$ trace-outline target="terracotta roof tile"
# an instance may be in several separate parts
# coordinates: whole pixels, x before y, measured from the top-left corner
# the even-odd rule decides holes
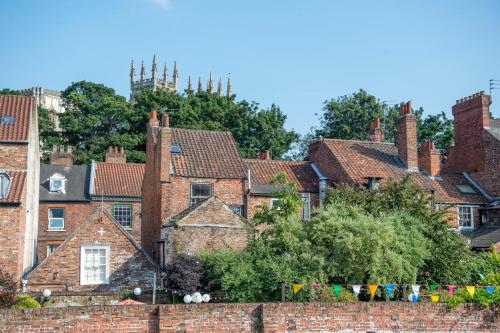
[[[453,203],[478,203],[480,204],[488,202],[480,193],[476,194],[465,194],[460,192],[456,186],[457,185],[462,185],[466,184],[474,188],[461,173],[456,174],[443,174],[439,177],[443,180],[438,180],[439,178],[432,180],[432,187],[434,188],[435,192],[436,201],[440,202]]]
[[[6,95],[4,96],[0,96],[0,117],[14,117],[15,119],[13,124],[0,123],[0,141],[7,142],[27,142],[28,140],[30,119],[34,108],[36,105],[34,98],[22,96],[12,96]]]
[[[251,171],[252,184],[269,184],[272,179],[277,173],[282,172],[286,174],[289,180],[294,182],[298,185],[301,192],[318,192],[319,188],[319,179],[311,166],[311,163],[306,161],[290,161],[270,160],[246,159],[245,162]]]
[[[23,195],[26,178],[26,171],[6,171],[7,174],[12,177],[9,192],[7,198],[0,198],[0,203],[9,204],[16,204],[20,203]]]
[[[145,164],[121,163],[96,163],[94,185],[94,192],[90,194],[93,196],[107,196],[130,197],[141,197],[141,190],[145,167]]]
[[[231,133],[227,132],[200,130],[178,129],[172,128],[172,144],[179,144],[181,149],[181,154],[172,153],[172,160],[175,174],[181,176],[207,178],[245,178],[245,169],[244,164],[241,158],[235,141]]]

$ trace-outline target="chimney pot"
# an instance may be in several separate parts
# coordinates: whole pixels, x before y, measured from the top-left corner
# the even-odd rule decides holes
[[[164,113],[162,119],[162,125],[163,127],[167,127],[168,129],[169,125],[169,115],[166,113]]]
[[[152,109],[150,112],[149,118],[153,120],[157,120],[157,114],[156,110]]]
[[[120,148],[120,154],[123,155],[124,153],[124,148],[122,145]]]

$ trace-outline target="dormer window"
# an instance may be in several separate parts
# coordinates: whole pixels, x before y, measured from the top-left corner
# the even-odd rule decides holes
[[[0,171],[0,198],[7,198],[9,192],[11,181],[11,177],[5,172]]]
[[[366,178],[368,181],[367,186],[368,190],[373,191],[379,190],[380,188],[380,180],[383,178],[379,177],[366,177]]]
[[[62,175],[58,174],[54,174],[54,175],[50,177],[50,191],[53,192],[60,192],[65,193],[65,184],[66,180]]]

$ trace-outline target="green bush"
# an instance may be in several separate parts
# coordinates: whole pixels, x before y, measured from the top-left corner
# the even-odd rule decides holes
[[[15,308],[20,308],[29,309],[36,308],[40,308],[41,306],[31,295],[23,294],[22,295],[18,295],[14,304],[12,307]]]

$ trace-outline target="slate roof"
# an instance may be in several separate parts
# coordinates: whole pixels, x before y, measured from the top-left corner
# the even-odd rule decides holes
[[[145,164],[123,163],[107,163],[97,162],[95,165],[95,175],[93,181],[93,189],[90,194],[92,196],[132,197],[141,197],[141,191],[145,168]]]
[[[5,96],[0,96],[0,117],[15,117],[15,122],[12,124],[6,124],[0,123],[0,142],[28,142],[29,128],[32,113],[37,104],[33,97],[15,96],[3,95]]]
[[[90,167],[86,165],[76,165],[70,166],[50,165],[42,164],[40,167],[40,201],[89,201],[88,192],[90,176]],[[56,173],[61,175],[66,179],[65,186],[65,193],[59,192],[50,192],[50,177]]]
[[[489,127],[484,129],[490,133],[496,138],[499,140],[500,140],[500,119],[491,119],[490,122]]]
[[[312,167],[310,162],[306,161],[290,161],[272,160],[250,159],[243,160],[251,171],[251,179],[253,187],[257,186],[257,189],[261,188],[264,192],[266,187],[262,186],[260,187],[256,185],[268,185],[273,178],[280,172],[285,173],[288,179],[298,185],[300,192],[309,192],[313,193],[319,191],[319,179]]]
[[[366,177],[380,177],[384,179],[391,178],[398,181],[409,175],[411,181],[426,191],[430,191],[434,190],[436,201],[447,203],[486,203],[485,198],[481,194],[474,195],[461,193],[456,187],[457,184],[468,184],[472,186],[465,178],[462,174],[444,174],[439,178],[434,179],[425,175],[420,172],[409,173],[406,167],[399,157],[396,145],[394,143],[330,139],[324,139],[324,143],[329,150],[336,158],[341,166],[353,181],[355,183],[361,184],[366,183]]]
[[[470,244],[472,248],[481,248],[486,249],[495,244],[500,242],[500,226],[482,226],[473,230],[470,236]]]
[[[8,171],[7,169],[6,173],[11,177],[11,182],[9,192],[7,198],[0,198],[0,204],[20,204],[22,197],[25,184],[26,180],[26,176],[27,172],[25,171]]]
[[[173,170],[176,175],[188,177],[210,178],[223,179],[240,179],[245,178],[245,169],[243,161],[240,156],[236,143],[231,133],[225,132],[201,130],[182,129],[172,128],[172,144],[180,144],[181,154],[172,153],[172,160]]]

